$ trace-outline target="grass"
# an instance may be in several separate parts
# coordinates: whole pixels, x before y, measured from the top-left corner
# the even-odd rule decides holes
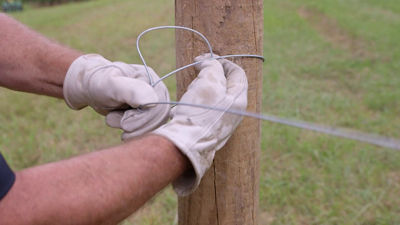
[[[264,72],[263,110],[267,113],[314,122],[352,128],[399,138],[400,132],[400,77],[398,73],[400,66],[400,29],[400,6],[396,0],[351,0],[345,1],[313,0],[264,0],[264,54],[268,59]],[[260,187],[260,224],[338,224],[383,225],[400,224],[400,154],[394,151],[265,122],[263,128]],[[0,89],[0,149],[15,170],[60,159],[119,143],[119,132],[105,126],[102,118],[89,109],[78,112],[70,111],[62,101]],[[47,8],[31,9],[13,16],[42,33],[62,43],[86,52],[97,52],[113,60],[140,63],[134,46],[137,35],[146,28],[158,25],[173,24],[174,7],[173,2],[164,0],[150,1],[137,1],[121,0],[111,1],[99,0]],[[145,56],[159,74],[164,74],[174,68],[174,31],[162,31],[145,37],[142,42]],[[167,188],[138,213],[122,224],[173,224],[177,202],[171,189]],[[174,97],[175,84],[173,79],[169,79],[166,84]]]

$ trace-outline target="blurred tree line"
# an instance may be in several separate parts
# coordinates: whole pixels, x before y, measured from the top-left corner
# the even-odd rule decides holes
[[[1,3],[1,10],[5,12],[22,11],[23,9],[22,2],[19,0],[3,0]]]
[[[24,3],[30,3],[41,6],[48,6],[60,4],[70,2],[86,1],[84,0],[0,0],[2,10],[7,12],[10,11],[20,11],[24,8],[22,6],[23,4]]]
[[[28,2],[35,3],[39,5],[53,5],[60,4],[68,2],[73,2],[82,1],[86,1],[84,0],[23,0],[23,2]]]

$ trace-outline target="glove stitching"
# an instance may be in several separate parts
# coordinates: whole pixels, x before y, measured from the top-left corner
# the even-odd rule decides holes
[[[109,64],[109,65],[100,66],[94,69],[94,71],[89,74],[88,77],[88,85],[87,96],[91,101],[96,102],[94,97],[91,95],[89,90],[93,89],[92,88],[92,77],[99,74],[94,74],[103,69],[111,68],[115,68],[119,70],[123,73],[123,70],[117,66],[113,64]],[[98,109],[102,110],[111,111],[109,110],[113,110],[117,107],[112,107],[102,106]],[[111,76],[105,75],[106,76],[110,77]],[[112,101],[115,101],[113,98]]]

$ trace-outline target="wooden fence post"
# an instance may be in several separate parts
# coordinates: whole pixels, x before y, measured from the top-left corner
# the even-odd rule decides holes
[[[258,225],[257,217],[258,213],[259,192],[259,170],[260,136],[261,130],[260,121],[253,119],[245,118],[225,147],[217,153],[213,165],[205,175],[198,190],[190,196],[179,199],[179,225]],[[262,55],[263,37],[263,0],[175,0],[175,15],[176,25],[190,27],[203,33],[210,41],[216,54],[220,55],[233,54],[255,54]],[[261,112],[262,90],[262,60],[253,58],[235,58],[233,61],[242,67],[246,72],[249,81],[248,104],[248,111]],[[176,61],[178,67],[191,63],[197,55],[208,52],[204,42],[197,35],[187,31],[176,30]],[[177,94],[179,99],[195,76],[194,69],[189,69],[177,74]]]

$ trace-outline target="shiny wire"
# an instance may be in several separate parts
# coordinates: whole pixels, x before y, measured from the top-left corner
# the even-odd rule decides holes
[[[148,29],[142,32],[138,37],[136,44],[137,50],[146,70],[150,83],[153,87],[163,80],[180,71],[198,64],[206,60],[227,58],[236,57],[243,57],[258,58],[265,61],[264,57],[259,55],[238,54],[234,55],[214,56],[211,44],[205,36],[200,32],[190,28],[178,26],[160,26]],[[161,77],[158,81],[154,82],[151,77],[146,63],[140,49],[139,43],[140,39],[145,33],[160,29],[181,29],[190,31],[199,35],[207,43],[211,57],[207,59],[189,64],[179,68]],[[272,122],[286,125],[303,129],[311,130],[317,132],[335,136],[359,141],[396,150],[400,150],[400,140],[374,134],[365,133],[358,131],[342,128],[322,125],[303,121],[283,118],[271,115],[259,114],[245,111],[233,110],[232,109],[228,110],[212,106],[181,102],[172,101],[168,102],[154,102],[139,106],[144,108],[147,106],[157,104],[180,105],[200,108],[228,113]]]
[[[137,50],[140,58],[144,66],[150,83],[153,87],[159,83],[163,80],[176,73],[187,68],[194,66],[204,61],[214,59],[219,59],[235,57],[241,57],[258,58],[263,60],[263,62],[266,61],[264,57],[259,55],[245,54],[239,54],[220,56],[214,56],[213,50],[211,45],[208,39],[200,32],[196,30],[187,27],[177,26],[156,26],[158,27],[153,27],[146,30],[139,34],[137,38],[136,45]],[[140,49],[140,41],[143,35],[149,32],[156,30],[160,30],[161,29],[180,29],[190,31],[195,33],[201,37],[206,43],[208,47],[210,55],[210,58],[204,59],[204,60],[189,64],[175,70],[161,77],[158,81],[154,82],[152,78],[148,69],[148,66],[146,62]]]
[[[136,45],[137,50],[141,60],[142,61],[149,79],[151,85],[153,86],[155,85],[153,80],[152,79],[148,70],[148,67],[144,58],[141,52],[140,47],[140,40],[143,35],[147,33],[155,30],[166,29],[180,29],[190,31],[195,33],[199,35],[207,44],[209,49],[209,52],[211,55],[212,58],[214,56],[211,44],[210,43],[206,37],[201,33],[198,31],[187,27],[177,26],[159,26],[157,27],[153,27],[146,30],[139,34],[137,38]],[[158,80],[157,84],[159,82]]]
[[[155,86],[163,80],[169,77],[178,72],[188,68],[196,65],[204,61],[214,59],[219,59],[235,57],[245,57],[254,58],[258,58],[263,60],[263,62],[265,61],[264,57],[257,55],[238,54],[237,55],[233,55],[217,56],[212,57],[214,58],[209,58],[204,60],[195,62],[184,66],[177,69],[163,76],[151,86]]]
[[[171,102],[159,102],[149,103],[142,106],[146,106],[156,104],[183,105],[184,106],[194,107],[223,112],[229,113],[242,116],[250,117],[263,120],[286,125],[303,129],[311,130],[317,132],[340,137],[359,141],[383,147],[390,148],[396,150],[400,150],[400,140],[395,139],[377,135],[365,133],[358,131],[353,130],[322,125],[291,119],[282,118],[272,115],[260,114],[244,111],[230,109],[230,110],[219,108],[213,106],[203,105],[181,102],[169,101]]]

